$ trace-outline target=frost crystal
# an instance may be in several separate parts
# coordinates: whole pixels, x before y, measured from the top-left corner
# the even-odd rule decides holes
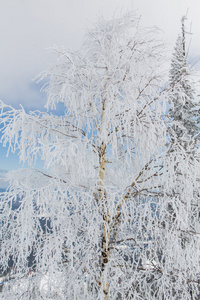
[[[199,165],[197,148],[192,156],[184,148],[176,146],[172,152],[168,136],[168,127],[165,119],[166,103],[170,94],[170,88],[164,84],[162,79],[163,43],[158,39],[156,30],[140,28],[139,21],[133,13],[107,22],[102,18],[90,32],[86,35],[82,49],[78,52],[55,49],[59,60],[51,69],[41,75],[49,80],[44,89],[48,96],[46,105],[47,113],[37,112],[26,113],[22,108],[17,110],[0,102],[0,126],[2,134],[1,141],[11,151],[18,151],[22,161],[28,161],[31,165],[37,157],[41,157],[46,165],[44,170],[31,169],[15,171],[10,174],[10,187],[0,198],[1,237],[0,242],[0,258],[1,274],[5,275],[1,299],[8,299],[187,299],[198,299],[200,272],[199,263],[200,241],[198,189],[199,185]],[[62,116],[48,113],[48,109],[56,109],[57,103],[62,103],[64,108]]]

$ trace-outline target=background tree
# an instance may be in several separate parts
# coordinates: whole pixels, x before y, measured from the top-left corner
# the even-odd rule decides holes
[[[199,105],[195,101],[195,92],[194,85],[191,79],[191,71],[189,66],[187,62],[187,58],[185,37],[186,33],[184,23],[186,18],[184,15],[181,20],[182,24],[182,34],[178,36],[176,44],[171,63],[170,76],[171,92],[170,101],[172,106],[169,111],[169,115],[174,121],[173,126],[173,130],[178,141],[186,146],[186,141],[189,141],[199,133],[200,114],[199,109]]]
[[[19,158],[31,164],[39,155],[44,161],[46,170],[24,169],[10,173],[10,187],[1,197],[1,219],[2,231],[0,249],[0,265],[3,270],[7,270],[9,260],[12,259],[12,280],[3,286],[2,299],[29,299],[29,297],[55,299],[190,299],[192,290],[194,299],[198,297],[199,273],[199,232],[192,227],[191,220],[193,193],[199,179],[199,164],[195,157],[191,162],[187,152],[175,151],[171,153],[167,135],[167,127],[164,118],[166,107],[165,103],[169,96],[169,88],[164,86],[162,78],[163,45],[156,36],[157,31],[141,28],[137,17],[132,13],[120,18],[107,21],[102,18],[86,36],[81,50],[77,52],[55,49],[59,60],[49,71],[42,73],[41,78],[48,78],[48,83],[44,88],[48,96],[46,105],[47,113],[35,111],[27,114],[23,108],[17,110],[0,102],[0,118],[2,135],[1,142],[11,151],[19,151]],[[181,196],[171,193],[176,185],[174,167],[177,160],[181,162],[180,166],[188,172],[181,178],[182,190]],[[176,214],[172,223],[166,216],[169,201],[173,204]],[[181,248],[181,235],[183,231],[190,240],[190,248]],[[58,116],[47,110],[56,110],[58,104],[63,106],[63,114]],[[12,205],[20,199],[17,209],[12,210]],[[33,261],[30,266],[27,259],[31,256]],[[27,275],[31,268],[33,272],[31,277]],[[193,219],[198,218],[193,213]]]
[[[185,24],[186,16],[183,16],[181,20],[182,28],[182,33],[178,36],[174,52],[172,57],[170,73],[170,79],[171,93],[169,99],[172,107],[169,110],[169,116],[173,121],[170,130],[172,141],[171,151],[173,151],[176,147],[178,152],[181,147],[190,154],[190,159],[192,160],[198,150],[197,150],[199,138],[200,118],[199,104],[196,100],[197,97],[194,83],[192,80],[192,72],[188,63],[187,62],[186,39],[185,37],[187,33],[185,29]],[[180,166],[181,163],[178,159],[174,167],[176,175],[176,185],[173,192],[177,195],[182,193],[182,187],[181,182],[185,172],[188,173],[186,168],[184,172]],[[194,191],[194,198],[196,198],[195,205],[193,205],[193,209],[199,216],[199,210],[198,206],[199,200],[199,187],[198,190]],[[172,216],[175,214],[170,203],[169,210]],[[182,244],[184,246],[187,239],[183,234]]]

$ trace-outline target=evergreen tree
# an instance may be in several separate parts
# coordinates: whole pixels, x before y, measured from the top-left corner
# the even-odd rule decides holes
[[[172,128],[172,134],[178,141],[178,142],[186,147],[187,143],[194,137],[198,134],[199,130],[198,124],[200,119],[198,107],[194,100],[195,95],[195,91],[191,79],[191,73],[187,61],[187,57],[185,48],[185,28],[184,24],[185,18],[184,16],[182,19],[182,34],[178,36],[175,47],[171,63],[170,75],[171,95],[170,97],[171,107],[169,111],[169,116],[174,120]]]
[[[182,32],[178,36],[171,62],[171,67],[169,76],[170,80],[170,101],[171,107],[169,111],[169,116],[173,121],[170,131],[171,137],[171,152],[179,152],[180,156],[179,158],[175,155],[174,171],[175,175],[174,188],[171,190],[176,203],[176,197],[181,199],[183,189],[182,182],[184,177],[187,177],[187,168],[183,169],[182,167],[185,163],[185,158],[181,159],[182,155],[181,153],[184,147],[185,152],[189,153],[189,164],[192,164],[193,159],[198,156],[198,149],[197,144],[199,140],[199,124],[200,120],[199,113],[199,106],[195,100],[195,89],[191,77],[191,72],[189,64],[187,62],[187,58],[185,36],[186,32],[184,23],[187,17],[183,16],[181,20],[182,24]],[[198,214],[200,217],[199,206],[199,187],[193,191],[193,203],[191,207],[192,212],[190,216],[191,227],[195,230],[199,230],[199,219]],[[176,213],[174,206],[179,205],[172,202],[174,201],[168,203],[168,216],[171,222],[176,222]],[[183,231],[180,235],[181,239],[181,246],[183,249],[188,245],[190,241]],[[196,218],[192,218],[195,214]],[[185,201],[185,206],[188,206]]]

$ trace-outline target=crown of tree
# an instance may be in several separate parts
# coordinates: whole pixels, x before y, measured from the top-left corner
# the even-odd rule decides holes
[[[195,101],[195,92],[194,85],[192,81],[191,72],[190,68],[187,62],[185,39],[185,28],[184,24],[185,18],[184,16],[182,19],[182,34],[179,34],[176,43],[172,57],[171,64],[170,74],[169,74],[171,89],[170,99],[171,107],[169,111],[169,115],[174,121],[172,128],[175,135],[179,142],[188,141],[192,139],[199,131],[198,122],[199,124],[199,107]]]

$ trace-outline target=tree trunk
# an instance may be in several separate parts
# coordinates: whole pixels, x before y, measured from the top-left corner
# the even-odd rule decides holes
[[[101,287],[103,288],[104,300],[108,300],[109,298],[109,282],[107,265],[109,261],[109,250],[110,234],[110,230],[109,226],[110,220],[107,202],[105,187],[105,179],[106,157],[106,145],[103,139],[101,144],[100,151],[100,162],[99,185],[99,206],[101,207],[102,211],[103,220],[102,221],[102,234],[101,257]],[[107,82],[105,85],[105,93],[103,98],[102,109],[100,128],[99,129],[101,134],[102,134],[102,130],[105,124],[104,125],[105,119],[106,106],[107,94],[107,84],[109,80],[107,77]],[[106,68],[107,76],[108,74],[108,69]]]
[[[102,243],[101,260],[101,278],[103,287],[104,299],[104,300],[108,300],[109,298],[109,285],[108,270],[106,270],[106,265],[108,264],[109,260],[109,249],[108,247],[110,239],[110,234],[106,228],[107,227],[105,223],[103,223],[103,234]]]
[[[102,210],[102,214],[103,218],[102,223],[102,238],[101,259],[101,286],[103,287],[104,299],[104,300],[108,300],[109,298],[109,281],[108,279],[106,267],[108,263],[109,259],[109,244],[110,240],[109,219],[109,211],[108,211],[106,195],[104,186],[105,170],[105,156],[106,146],[104,142],[103,141],[101,146],[100,161],[100,171],[99,178],[100,176],[99,185],[99,205],[101,206]]]

